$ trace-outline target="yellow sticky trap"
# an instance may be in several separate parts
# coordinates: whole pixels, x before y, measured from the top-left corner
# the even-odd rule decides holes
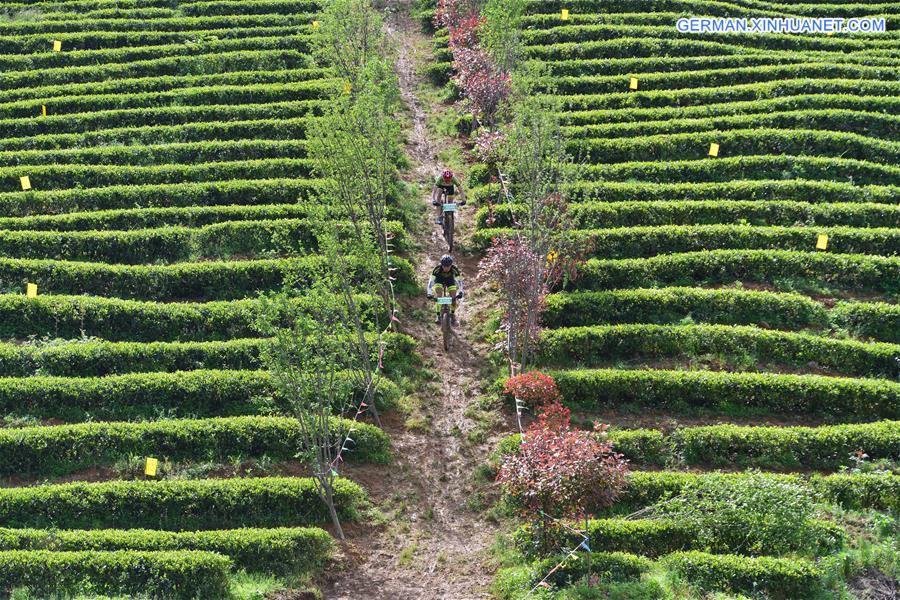
[[[350,95],[352,88],[351,84],[349,82],[345,82],[344,85],[343,89],[343,93],[346,95]]]
[[[37,284],[33,283],[26,283],[26,298],[36,298],[38,294]]]
[[[29,176],[21,176],[20,178],[20,182],[22,190],[25,191],[29,190],[32,188]]]
[[[62,41],[58,40],[54,40],[53,43],[53,51],[56,52],[61,52],[62,48]]]
[[[146,460],[144,475],[150,477],[155,477],[157,474],[158,463],[158,459],[150,457],[149,456]]]
[[[828,243],[828,236],[825,234],[819,234],[816,245],[816,250],[826,250]]]
[[[719,153],[719,144],[715,143],[711,143],[710,146],[709,153],[708,153],[710,157],[717,157]]]
[[[320,22],[317,20],[315,20],[311,23],[313,31],[314,30],[318,30],[320,26]]]
[[[638,79],[634,77],[633,76],[630,80],[629,89],[633,90],[637,90],[638,88]]]
[[[569,20],[569,9],[562,9],[561,12],[561,20],[565,21]]]
[[[45,104],[41,106],[41,111],[42,117],[46,117],[47,116],[47,112]]]

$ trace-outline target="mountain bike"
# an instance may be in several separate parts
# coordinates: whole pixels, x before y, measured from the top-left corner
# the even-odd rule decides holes
[[[452,253],[454,249],[455,214],[457,210],[458,204],[451,202],[446,202],[447,199],[446,192],[442,192],[441,196],[443,217],[443,231],[444,237],[448,245],[449,252]]]
[[[435,300],[440,307],[439,320],[441,327],[443,339],[443,346],[445,351],[449,351],[452,345],[452,313],[453,303],[457,293],[457,286],[444,287],[443,285],[434,285],[434,292]]]

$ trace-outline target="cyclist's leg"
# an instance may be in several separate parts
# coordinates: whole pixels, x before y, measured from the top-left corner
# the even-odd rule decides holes
[[[456,285],[452,285],[448,287],[448,293],[453,299],[451,306],[451,312],[454,313],[456,312],[457,304],[456,294],[458,289]]]
[[[444,286],[441,284],[435,284],[433,287],[433,295],[437,298],[446,296]],[[441,305],[435,301],[436,312],[440,313],[441,309]]]

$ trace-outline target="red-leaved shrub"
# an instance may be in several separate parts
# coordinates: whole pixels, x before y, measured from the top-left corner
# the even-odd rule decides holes
[[[539,371],[531,371],[509,378],[505,383],[503,391],[505,395],[519,399],[534,408],[553,403],[558,404],[561,400],[561,395],[553,378]]]

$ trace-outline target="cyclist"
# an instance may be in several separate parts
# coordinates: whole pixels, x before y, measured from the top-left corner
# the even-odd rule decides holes
[[[466,202],[464,189],[451,170],[447,169],[436,179],[432,192],[432,202],[433,206],[437,207],[438,213],[437,224],[443,225],[443,213],[442,206],[443,202],[450,203],[454,202],[454,197],[458,192],[460,196],[459,205],[465,205]]]
[[[451,323],[456,326],[456,316],[457,300],[463,297],[463,284],[460,271],[453,263],[453,258],[448,254],[441,257],[440,262],[433,270],[429,280],[426,292],[428,299],[433,299],[437,296],[453,296],[453,301],[451,307]],[[436,323],[440,322],[441,305],[436,303]]]

